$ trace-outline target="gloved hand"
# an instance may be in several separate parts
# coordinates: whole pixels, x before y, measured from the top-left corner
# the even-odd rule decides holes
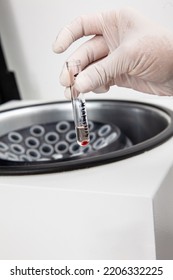
[[[173,95],[173,35],[158,25],[140,15],[134,10],[128,8],[124,8],[118,11],[111,11],[98,14],[81,16],[62,29],[57,38],[53,46],[53,50],[57,53],[63,52],[75,41],[83,36],[94,35],[91,39],[82,44],[67,60],[80,59],[83,71],[78,75],[75,82],[75,86],[77,90],[84,93],[89,91],[100,92],[104,92],[108,90],[110,86],[114,85],[131,88],[142,92],[160,95]],[[60,81],[63,86],[69,87],[70,83],[68,73],[65,65],[60,76]]]

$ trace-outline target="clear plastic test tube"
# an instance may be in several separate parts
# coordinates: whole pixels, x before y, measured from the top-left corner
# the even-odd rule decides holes
[[[81,70],[81,64],[80,60],[72,60],[66,62],[66,65],[69,72],[70,80],[71,99],[72,103],[74,120],[76,133],[77,141],[80,146],[85,146],[89,144],[89,131],[87,115],[84,94],[79,92],[75,89],[74,84],[75,79]]]

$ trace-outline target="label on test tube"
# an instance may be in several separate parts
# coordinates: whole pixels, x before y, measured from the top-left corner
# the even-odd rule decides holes
[[[74,84],[75,79],[81,70],[81,64],[80,60],[74,60],[66,62],[67,68],[69,72],[70,77],[70,81],[71,87],[70,85],[71,95],[71,99],[72,103],[74,120],[76,132],[77,141],[80,146],[85,146],[90,143],[89,142],[89,132],[87,116],[84,94],[79,92],[75,89]]]

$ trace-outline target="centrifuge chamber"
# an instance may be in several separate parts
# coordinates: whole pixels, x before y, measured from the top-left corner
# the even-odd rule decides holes
[[[88,117],[90,121],[90,130],[95,136],[90,143],[91,147],[86,151],[69,148],[76,142],[68,135],[73,131],[71,106],[69,102],[48,103],[27,105],[23,102],[2,106],[0,125],[1,157],[0,168],[1,172],[0,195],[0,218],[2,226],[0,244],[1,248],[0,259],[146,259],[173,258],[173,227],[171,222],[173,211],[172,180],[173,148],[172,99],[163,99],[163,107],[159,104],[161,99],[149,99],[130,101],[126,98],[120,100],[92,100],[87,102]],[[37,145],[39,140],[39,145],[35,149],[39,151],[38,159],[31,152],[28,159],[28,150],[32,149],[27,143]],[[57,147],[59,141],[63,142],[66,148],[64,153],[63,147]],[[32,134],[37,132],[41,126],[41,135]],[[42,147],[48,143],[50,150]],[[49,137],[53,131],[57,137]],[[28,138],[37,140],[29,142]],[[99,145],[93,145],[97,140]],[[68,130],[61,131],[64,127]]]
[[[90,144],[85,147],[80,147],[77,143],[72,113],[71,102],[61,102],[38,104],[1,111],[0,128],[0,160],[1,174],[27,174],[64,171],[100,165],[130,157],[159,145],[173,135],[173,113],[169,109],[143,103],[137,102],[110,100],[88,100],[87,104],[87,108],[89,120],[90,140]]]

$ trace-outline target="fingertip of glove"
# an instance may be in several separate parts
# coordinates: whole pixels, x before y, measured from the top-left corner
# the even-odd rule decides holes
[[[59,77],[59,81],[62,86],[66,87],[70,86],[70,83],[68,79],[63,76],[65,75],[63,75]]]
[[[65,50],[64,49],[56,40],[52,45],[52,50],[56,53],[61,53]]]
[[[68,87],[66,88],[65,89],[64,94],[66,98],[66,99],[71,100],[71,95],[70,88]]]
[[[78,75],[75,82],[75,88],[80,92],[85,93],[92,90],[91,81],[88,76],[82,73]]]
[[[65,65],[64,66],[60,75],[59,80],[59,81],[62,86],[69,87],[70,85],[70,79],[69,74]]]

